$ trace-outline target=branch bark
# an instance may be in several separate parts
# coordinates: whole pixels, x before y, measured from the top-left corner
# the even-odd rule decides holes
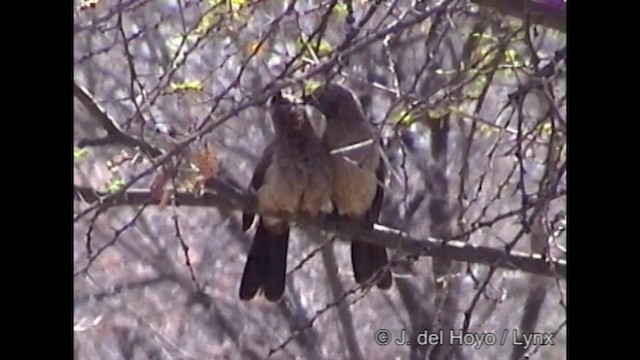
[[[368,242],[406,253],[438,258],[445,257],[453,260],[494,266],[509,270],[518,270],[533,274],[566,279],[566,260],[545,259],[542,255],[534,255],[513,251],[508,253],[501,249],[473,245],[458,241],[449,241],[445,243],[441,240],[433,238],[419,239],[404,235],[401,231],[377,224],[373,230],[363,230],[350,221],[329,216],[313,219],[298,217],[291,220],[303,226],[339,235],[340,241],[347,241],[343,238],[359,237]],[[229,210],[241,210],[255,213],[255,198],[221,181],[211,179],[207,184],[208,192],[199,197],[191,194],[179,192],[175,194],[173,205],[178,206],[190,206],[213,207]],[[118,194],[100,193],[91,188],[74,186],[74,198],[81,201],[98,204],[103,208],[122,206],[151,205],[159,205],[160,201],[154,198],[149,190],[129,189]]]

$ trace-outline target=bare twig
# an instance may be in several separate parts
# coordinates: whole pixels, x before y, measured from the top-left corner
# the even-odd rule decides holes
[[[188,268],[190,272],[191,279],[195,285],[197,290],[201,290],[202,288],[196,277],[190,258],[189,253],[190,248],[186,243],[182,235],[182,231],[180,229],[178,217],[175,212],[172,218],[173,218],[175,233],[176,238],[178,239],[184,254],[185,258],[185,263]]]
[[[74,273],[74,277],[86,272],[90,268],[93,263],[105,250],[114,245],[123,233],[132,227],[145,210],[148,205],[143,205],[136,213],[130,221],[122,227],[116,230],[111,240],[106,244],[98,249],[89,259],[86,265],[76,272]]]

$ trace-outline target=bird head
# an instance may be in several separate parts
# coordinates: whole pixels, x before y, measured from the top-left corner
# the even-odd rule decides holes
[[[307,120],[303,113],[298,100],[291,96],[286,95],[281,91],[279,91],[269,99],[269,106],[271,117],[277,132],[281,132],[300,131],[306,127]]]
[[[327,117],[331,117],[339,112],[343,108],[351,106],[357,107],[358,103],[353,92],[347,88],[338,84],[333,83],[329,84],[323,84],[313,90],[302,98],[303,102],[316,108]]]

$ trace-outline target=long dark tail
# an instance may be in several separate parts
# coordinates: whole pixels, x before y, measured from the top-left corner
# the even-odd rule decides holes
[[[359,239],[355,238],[351,246],[351,250],[352,264],[356,282],[362,284],[370,280],[372,276],[378,275],[377,282],[377,287],[384,290],[389,289],[392,285],[392,276],[388,267],[389,261],[386,248],[363,242]],[[370,208],[367,212],[364,219],[364,227],[371,230],[377,221],[382,208],[384,193],[384,188],[378,184],[375,196]],[[376,175],[379,182],[383,184],[386,176],[384,163],[381,161],[376,171]],[[377,274],[377,270],[387,267],[379,274]]]
[[[262,219],[260,219],[258,225],[247,259],[239,290],[239,296],[241,300],[250,300],[254,298],[259,290],[263,290],[266,298],[270,301],[274,302],[279,300],[284,293],[286,272],[289,234],[289,227],[281,227],[267,228],[264,224]]]
[[[386,248],[366,243],[356,238],[351,246],[351,254],[352,264],[356,282],[362,284],[370,280],[375,275],[379,276],[376,284],[378,288],[386,290],[390,288],[392,284],[392,277],[388,267],[379,274],[375,274],[381,269],[388,265],[389,262]]]

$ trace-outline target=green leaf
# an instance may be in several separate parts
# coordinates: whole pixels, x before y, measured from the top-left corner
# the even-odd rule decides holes
[[[477,32],[470,35],[473,37],[478,37],[485,40],[496,40],[498,39],[494,36],[484,33],[477,33]]]
[[[298,50],[303,50],[303,55],[310,58],[315,59],[315,58],[311,56],[311,52],[316,49],[317,41],[315,40],[311,43],[303,36],[298,38],[296,46]],[[332,47],[330,43],[323,39],[322,39],[317,47],[317,51],[316,56],[321,57],[329,53],[332,51]]]
[[[229,2],[231,5],[232,10],[237,10],[244,6],[248,5],[249,1],[247,0],[229,0]]]
[[[194,33],[198,35],[202,35],[206,33],[214,24],[214,19],[217,15],[216,13],[210,12],[202,17],[198,25],[194,31]]]
[[[196,92],[202,92],[204,87],[201,81],[197,80],[186,80],[178,83],[171,83],[169,87],[171,92],[190,92],[188,91]]]
[[[481,123],[478,127],[477,129],[480,134],[484,136],[489,136],[499,131],[493,127],[489,125]]]
[[[545,135],[549,136],[550,135],[553,133],[553,127],[551,123],[547,121],[540,125],[540,126],[542,134]]]
[[[107,185],[107,190],[109,193],[113,193],[118,191],[124,187],[125,183],[123,180],[118,178],[119,179],[114,179],[110,181]]]
[[[308,94],[310,94],[316,91],[322,84],[320,81],[314,80],[309,80],[305,82],[304,87],[304,92]]]
[[[85,158],[88,154],[89,153],[88,149],[84,148],[82,148],[74,147],[74,159],[77,160],[81,160]]]
[[[226,12],[230,10],[232,11],[236,11],[250,4],[250,0],[208,0],[208,4],[209,4],[211,8],[216,9],[213,11],[219,14]]]
[[[399,119],[397,121],[399,124],[408,125],[412,124],[415,120],[413,113],[406,110],[402,110],[398,115],[397,119]]]
[[[177,51],[182,43],[184,37],[181,35],[174,35],[167,40],[167,46],[171,52],[173,52]]]
[[[322,56],[327,54],[331,52],[332,51],[332,47],[331,46],[327,41],[323,40],[321,40],[318,49],[318,56]]]
[[[348,9],[346,4],[344,3],[339,3],[334,7],[333,12],[336,16],[337,18],[342,19],[346,19],[346,18],[348,14]]]
[[[505,51],[505,59],[508,64],[514,64],[517,62],[518,54],[516,50],[512,49],[509,49]]]

